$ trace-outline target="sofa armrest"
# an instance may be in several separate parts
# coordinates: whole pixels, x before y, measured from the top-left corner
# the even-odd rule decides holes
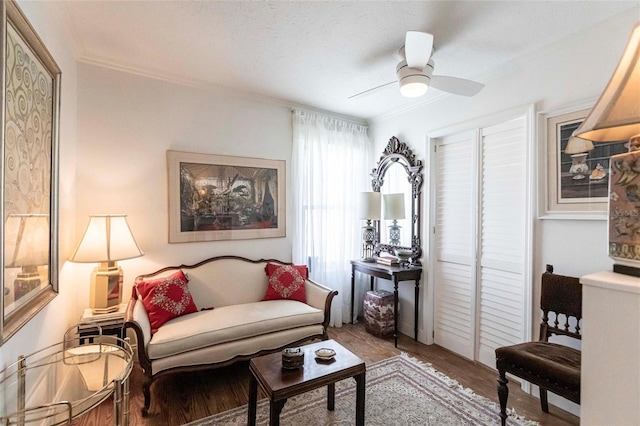
[[[338,292],[309,279],[305,280],[305,288],[307,304],[313,307],[324,311],[323,331],[325,339],[328,339],[327,330],[330,321],[331,311],[331,304],[333,299],[338,293]]]
[[[150,322],[146,311],[143,304],[133,296],[128,303],[125,315],[125,329],[132,329],[136,335],[136,339],[138,358],[141,368],[146,371],[150,371],[151,363],[147,353],[147,345],[152,338]]]

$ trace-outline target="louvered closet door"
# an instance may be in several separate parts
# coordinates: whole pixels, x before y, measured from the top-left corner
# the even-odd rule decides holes
[[[482,130],[481,180],[479,267],[478,279],[479,283],[477,344],[479,361],[491,367],[495,367],[495,348],[524,341],[524,330],[525,276],[527,200],[526,122],[524,117]]]
[[[527,143],[527,120],[525,116],[501,124],[437,139],[433,165],[434,171],[434,254],[434,339],[435,343],[466,357],[495,368],[495,348],[524,341],[528,335],[525,331],[529,324],[524,319],[531,315],[526,295],[530,290],[526,265],[530,260],[528,232],[529,205]]]
[[[475,263],[476,203],[475,199],[476,173],[476,132],[469,132],[440,139],[437,143],[435,155],[436,191],[435,232],[435,274],[434,339],[437,344],[471,359],[474,359],[475,293]]]

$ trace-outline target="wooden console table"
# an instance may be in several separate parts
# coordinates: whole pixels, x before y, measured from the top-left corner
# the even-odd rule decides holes
[[[392,281],[394,285],[394,331],[395,347],[397,347],[398,335],[398,283],[404,281],[414,281],[415,285],[414,308],[415,306],[414,319],[414,340],[417,341],[418,331],[419,288],[422,271],[422,266],[399,267],[383,265],[375,262],[366,262],[359,260],[352,260],[351,289],[351,318],[353,322],[355,283],[355,271],[370,275],[370,288],[374,291],[374,283],[375,277],[386,279]]]

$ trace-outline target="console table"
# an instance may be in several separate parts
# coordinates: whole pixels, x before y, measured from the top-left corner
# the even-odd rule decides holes
[[[404,281],[414,281],[415,285],[414,308],[415,306],[414,319],[414,340],[417,341],[418,331],[419,289],[422,270],[422,266],[411,266],[407,267],[395,266],[388,266],[373,262],[366,262],[359,260],[352,260],[351,289],[351,318],[353,322],[355,285],[355,275],[356,271],[370,276],[370,288],[374,291],[374,281],[376,277],[386,279],[392,281],[394,285],[394,333],[395,347],[397,347],[398,335],[398,283]]]

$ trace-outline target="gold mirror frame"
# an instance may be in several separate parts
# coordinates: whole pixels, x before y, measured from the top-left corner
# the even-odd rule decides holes
[[[370,175],[372,176],[372,188],[374,192],[380,192],[381,188],[384,184],[385,175],[390,166],[394,164],[398,164],[403,167],[407,175],[407,179],[411,187],[411,196],[412,196],[410,221],[412,226],[411,235],[411,247],[399,246],[385,244],[380,241],[380,220],[376,224],[376,236],[375,255],[379,256],[381,252],[386,252],[393,253],[395,249],[407,249],[412,251],[411,260],[412,264],[419,265],[422,253],[420,233],[421,227],[421,210],[420,197],[423,181],[423,175],[421,171],[423,166],[422,161],[416,159],[411,149],[404,142],[400,142],[394,135],[389,141],[382,154],[376,167]]]
[[[0,6],[0,38],[2,49],[2,62],[0,99],[2,122],[0,152],[3,166],[0,170],[0,217],[0,241],[2,248],[0,263],[2,290],[0,294],[0,345],[4,343],[51,301],[58,293],[58,147],[61,71],[32,26],[13,0],[3,0]]]

